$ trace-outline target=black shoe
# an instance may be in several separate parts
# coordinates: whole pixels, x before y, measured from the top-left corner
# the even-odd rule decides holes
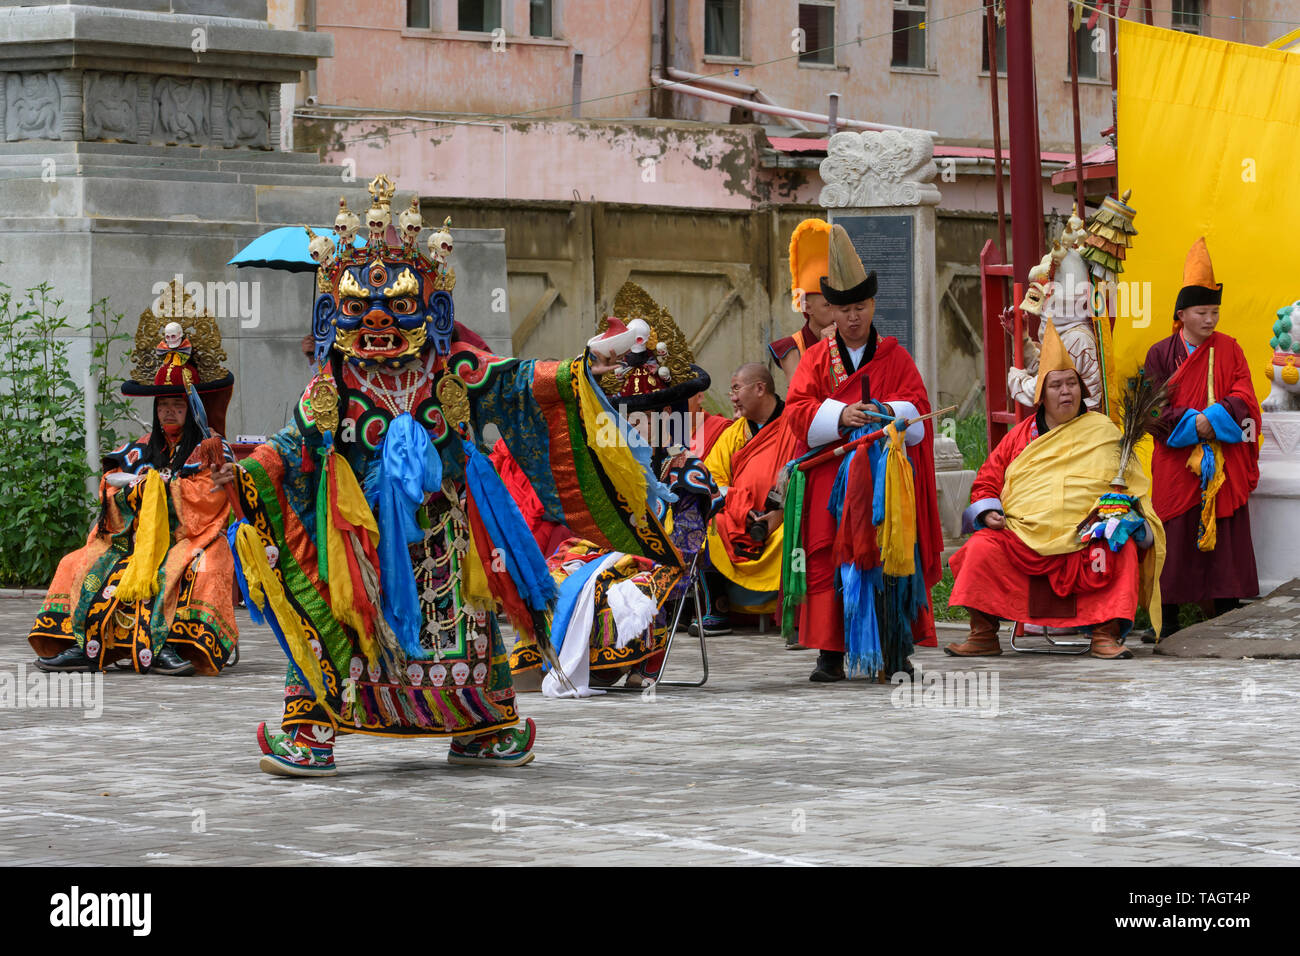
[[[150,671],[171,676],[188,676],[195,673],[194,665],[186,661],[172,648],[165,643],[151,663]]]
[[[843,664],[843,652],[835,652],[819,651],[816,668],[810,676],[810,681],[822,683],[838,682],[846,679]]]
[[[86,655],[83,648],[75,644],[58,654],[50,657],[39,658],[35,661],[35,665],[39,670],[47,672],[93,672],[98,669],[94,662]]]

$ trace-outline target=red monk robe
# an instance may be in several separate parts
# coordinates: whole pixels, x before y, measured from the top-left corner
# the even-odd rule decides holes
[[[1261,414],[1245,356],[1236,339],[1216,331],[1190,354],[1180,331],[1150,347],[1144,368],[1155,386],[1167,381],[1170,402],[1153,431],[1156,437],[1152,460],[1153,502],[1166,531],[1166,558],[1161,580],[1162,601],[1173,604],[1255,596],[1259,588],[1246,501],[1259,482],[1258,456]],[[1214,402],[1223,412],[1208,409],[1216,418],[1223,413],[1239,428],[1252,420],[1254,441],[1220,441],[1226,478],[1215,496],[1216,546],[1205,553],[1197,548],[1201,501],[1200,479],[1186,464],[1189,456],[1198,443],[1170,447],[1175,428],[1190,413],[1207,411],[1209,355],[1214,352]]]
[[[809,449],[808,438],[815,421],[818,427],[813,439],[823,444],[827,421],[835,422],[840,405],[862,400],[862,376],[870,377],[871,398],[892,405],[897,415],[910,412],[902,403],[911,404],[921,416],[932,411],[924,383],[912,359],[893,337],[880,338],[873,327],[860,368],[850,373],[846,364],[837,372],[835,356],[843,363],[852,361],[841,339],[822,339],[805,352],[789,388],[783,417],[795,438],[795,455],[801,455]],[[843,607],[836,586],[836,566],[831,557],[837,527],[827,506],[841,459],[834,459],[807,472],[802,540],[807,553],[806,573],[807,597],[800,609],[799,634],[801,645],[827,651],[844,652]],[[917,503],[918,540],[923,575],[928,590],[942,578],[942,532],[937,509],[932,422],[927,421],[908,428],[908,440],[919,433],[922,439],[906,448],[913,466]],[[912,627],[915,645],[937,646],[932,607],[924,609]]]
[[[981,527],[949,560],[955,579],[949,606],[972,608],[999,619],[1055,627],[1072,627],[1097,624],[1116,618],[1131,621],[1138,605],[1140,585],[1138,548],[1131,539],[1116,553],[1107,552],[1105,561],[1095,562],[1094,547],[1057,555],[1039,555],[1012,532]],[[999,442],[979,470],[971,488],[972,505],[964,516],[964,530],[985,510],[999,510],[1006,470],[1014,459],[1040,434],[1042,412],[1019,423]]]
[[[732,456],[730,464],[731,482],[722,508],[715,518],[715,528],[733,566],[743,566],[755,563],[737,550],[736,545],[753,547],[748,532],[750,511],[766,512],[765,503],[785,464],[802,454],[806,447],[788,426],[784,412],[776,420],[765,425]],[[775,566],[774,570],[779,579],[781,537],[773,536],[766,542],[764,553]],[[754,590],[774,590],[741,579],[741,584]]]

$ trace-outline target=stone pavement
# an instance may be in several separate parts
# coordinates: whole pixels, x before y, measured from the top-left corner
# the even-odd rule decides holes
[[[1238,609],[1185,628],[1161,641],[1154,653],[1162,656],[1214,658],[1300,659],[1300,578],[1295,578],[1277,588],[1269,594]]]
[[[915,659],[931,673],[984,675],[982,706],[924,706],[925,697],[878,684],[809,684],[813,652],[784,652],[778,635],[743,634],[712,640],[712,675],[706,687],[606,696],[576,703],[524,696],[521,709],[540,723],[537,760],[509,773],[449,766],[443,742],[342,738],[337,778],[297,781],[259,773],[256,722],[277,717],[284,661],[271,636],[242,615],[244,661],[217,679],[105,674],[103,715],[94,720],[73,709],[0,708],[0,864],[438,864],[442,863],[657,864],[1296,864],[1300,859],[1295,760],[1300,712],[1299,665],[1289,661],[1187,660],[1154,657],[1146,646],[1128,663],[1022,655],[965,663],[924,648]],[[0,599],[0,684],[33,659],[24,638],[37,601]],[[689,641],[676,659],[677,677],[691,670]]]

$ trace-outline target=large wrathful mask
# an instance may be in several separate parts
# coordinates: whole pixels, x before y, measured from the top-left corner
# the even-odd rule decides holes
[[[456,274],[444,261],[428,258],[418,250],[418,199],[401,214],[402,233],[396,245],[389,245],[390,205],[396,186],[383,174],[368,184],[372,202],[364,220],[369,242],[357,248],[353,240],[362,223],[342,198],[334,229],[339,241],[336,249],[329,249],[314,236],[318,294],[312,315],[316,360],[324,362],[331,348],[337,349],[348,361],[362,368],[395,368],[433,347],[439,355],[448,353],[453,334],[454,312],[451,294]]]

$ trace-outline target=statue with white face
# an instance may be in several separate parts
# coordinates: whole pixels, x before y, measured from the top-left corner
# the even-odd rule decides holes
[[[173,321],[167,323],[163,329],[163,341],[167,348],[172,349],[177,349],[181,347],[184,341],[184,332],[182,326],[177,322]]]
[[[420,686],[423,679],[423,670],[420,664],[412,661],[408,666],[406,672],[408,678],[408,682],[413,686]]]
[[[446,669],[444,665],[440,664],[435,664],[430,669],[430,678],[431,682],[434,686],[439,688],[444,685],[446,678]]]
[[[474,665],[473,672],[473,680],[476,685],[480,685],[484,684],[487,673],[487,664],[480,662]]]
[[[474,640],[474,646],[477,656],[481,658],[487,656],[488,646],[488,639],[486,635],[479,633]]]
[[[463,686],[468,679],[470,672],[470,667],[465,661],[457,661],[452,668],[452,676],[457,686]]]
[[[349,665],[349,676],[354,682],[359,681],[362,675],[364,666],[363,660],[358,655],[351,658]]]

